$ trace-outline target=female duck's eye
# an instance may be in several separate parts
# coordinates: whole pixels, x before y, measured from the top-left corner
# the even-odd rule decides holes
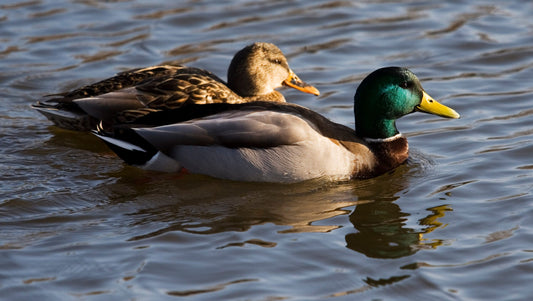
[[[277,64],[281,64],[281,60],[277,59],[273,61]]]

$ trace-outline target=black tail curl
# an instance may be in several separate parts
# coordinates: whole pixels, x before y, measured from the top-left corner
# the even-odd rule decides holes
[[[157,154],[158,150],[137,133],[131,128],[126,126],[117,126],[113,127],[112,131],[106,131],[101,122],[92,133],[102,140],[114,152],[123,160],[128,164],[133,165],[142,166]]]

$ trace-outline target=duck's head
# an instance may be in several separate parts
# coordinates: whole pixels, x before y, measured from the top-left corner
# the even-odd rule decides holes
[[[409,69],[398,67],[385,67],[377,70],[373,72],[364,79],[359,86],[354,97],[354,108],[356,123],[356,131],[358,136],[366,138],[374,138],[378,139],[391,137],[399,133],[395,124],[395,120],[403,116],[416,111],[424,112],[448,118],[458,118],[461,116],[452,109],[440,104],[426,93],[417,77]]]
[[[247,46],[235,54],[228,69],[228,86],[234,91],[241,96],[247,97],[265,95],[272,93],[275,89],[285,85],[310,94],[319,95],[319,91],[314,87],[302,81],[290,68],[286,58],[278,47],[270,43],[265,43],[257,42]]]

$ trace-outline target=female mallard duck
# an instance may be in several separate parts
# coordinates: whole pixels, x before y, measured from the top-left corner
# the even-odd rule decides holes
[[[234,105],[216,104],[194,107],[175,114],[168,111],[146,115],[140,121],[144,124],[167,124],[162,126],[142,127],[116,126],[111,134],[101,131],[94,133],[104,141],[127,163],[150,169],[169,171],[177,171],[183,168],[190,172],[231,180],[275,182],[296,182],[321,177],[333,179],[367,178],[377,176],[402,164],[408,158],[408,144],[406,138],[399,133],[395,124],[395,119],[416,111],[425,112],[449,118],[459,118],[459,114],[434,100],[425,92],[416,76],[406,68],[390,67],[376,70],[364,79],[357,89],[354,99],[356,130],[330,121],[317,113],[298,105],[283,103],[258,102]]]
[[[217,76],[206,70],[178,65],[174,66],[164,65],[126,71],[107,79],[66,93],[55,95],[60,97],[36,103],[33,107],[60,127],[75,130],[93,130],[98,122],[112,123],[119,112],[130,110],[121,115],[120,122],[134,122],[136,118],[155,110],[175,109],[185,104],[229,103],[236,104],[258,100],[280,102],[285,102],[283,95],[274,89],[285,85],[307,93],[319,95],[318,90],[302,81],[289,67],[287,60],[279,48],[271,43],[254,43],[236,53],[228,69],[228,80],[227,84]]]

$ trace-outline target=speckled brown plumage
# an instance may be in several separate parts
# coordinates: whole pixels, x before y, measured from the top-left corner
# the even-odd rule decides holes
[[[110,78],[81,87],[74,90],[62,93],[50,95],[48,96],[61,96],[47,100],[47,102],[60,102],[62,103],[71,101],[74,99],[96,96],[134,86],[146,80],[171,76],[179,74],[199,74],[204,75],[221,82],[224,82],[214,74],[206,70],[179,65],[163,65],[145,68],[137,68],[121,72]]]
[[[175,110],[180,108],[185,105],[199,105],[215,103],[222,103],[235,104],[247,102],[248,100],[238,95],[226,87],[224,83],[214,80],[211,77],[199,74],[180,74],[162,79],[156,79],[148,81],[136,87],[139,92],[136,97],[147,105],[137,109],[124,110],[116,114],[113,123],[133,123],[139,118],[145,115],[156,111],[167,110]]]
[[[202,69],[178,65],[165,65],[134,69],[122,72],[113,77],[68,92],[52,95],[50,99],[38,102],[32,106],[59,127],[75,130],[90,130],[101,121],[108,124],[117,121],[131,123],[137,118],[153,111],[177,109],[184,105],[200,105],[214,103],[224,103],[235,104],[260,100],[264,101],[285,102],[283,95],[274,89],[286,85],[307,93],[318,95],[318,90],[302,81],[292,72],[282,52],[275,45],[268,43],[255,43],[244,48],[237,53],[231,63],[228,72],[229,83],[225,82],[213,73]]]

